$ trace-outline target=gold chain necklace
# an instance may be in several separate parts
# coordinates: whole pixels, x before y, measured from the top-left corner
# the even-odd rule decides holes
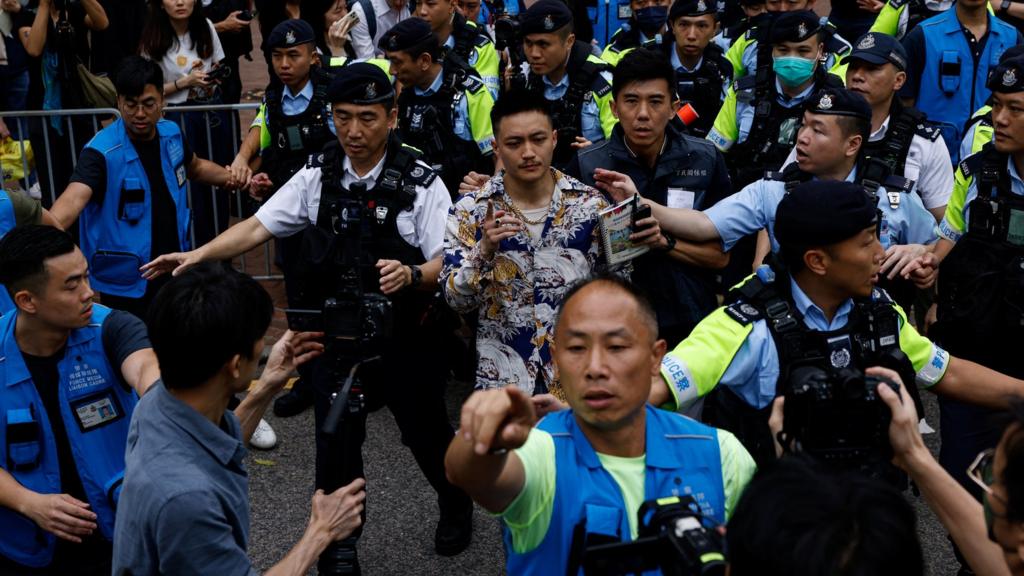
[[[507,197],[507,204],[510,211],[518,218],[527,224],[535,226],[545,223],[549,212],[553,195],[548,204],[542,217],[536,221],[528,219],[522,211],[516,206],[507,190],[506,189],[505,194]],[[556,184],[554,176],[552,175],[553,184]]]

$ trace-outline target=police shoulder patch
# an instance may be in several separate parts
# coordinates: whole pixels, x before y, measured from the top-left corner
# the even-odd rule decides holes
[[[959,163],[959,170],[965,178],[969,178],[980,169],[983,163],[983,158],[981,152],[970,155]]]
[[[409,182],[421,187],[428,187],[437,178],[437,173],[429,166],[421,161],[417,161],[410,169],[406,176]]]
[[[872,293],[871,297],[872,301],[877,302],[890,304],[894,304],[895,302],[885,289],[877,287],[872,289]]]
[[[748,325],[762,318],[761,312],[754,306],[744,302],[740,301],[725,307],[725,313],[735,321],[743,325]]]
[[[888,0],[888,5],[895,9],[899,9],[903,7],[907,2],[907,0]]]
[[[306,165],[307,168],[319,168],[323,167],[325,154],[322,151],[309,155]]]
[[[598,99],[605,96],[612,92],[612,85],[601,74],[597,74],[593,86],[593,91]]]
[[[466,74],[461,83],[463,89],[474,94],[486,88],[485,84],[480,79],[475,76]]]
[[[481,32],[477,36],[474,43],[477,47],[486,47],[487,45],[492,43],[491,39],[485,34]]]
[[[937,141],[941,134],[941,132],[939,128],[928,123],[919,123],[916,128],[915,134],[933,142]]]
[[[753,90],[756,86],[756,79],[755,75],[747,75],[735,81],[733,87],[735,92],[748,91]]]

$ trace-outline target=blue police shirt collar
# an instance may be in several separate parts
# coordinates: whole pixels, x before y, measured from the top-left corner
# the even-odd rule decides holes
[[[1012,156],[1007,159],[1008,173],[1011,179],[1012,183],[1019,186],[1024,187],[1024,179],[1021,178],[1014,162]]]
[[[303,99],[308,102],[312,100],[314,91],[313,87],[313,83],[311,79],[308,78],[303,88],[298,93],[293,95],[289,87],[285,85],[282,95],[282,101]]]
[[[443,43],[443,46],[450,49],[454,48],[455,44],[455,42],[453,34],[449,34],[449,36],[447,40]]]
[[[800,287],[794,279],[790,277],[790,282],[792,299],[797,309],[803,317],[804,322],[808,327],[820,331],[827,331],[840,329],[847,324],[849,315],[853,307],[853,299],[848,299],[839,306],[831,322],[828,321],[822,309],[814,303]]]
[[[775,81],[776,89],[780,103],[784,104],[795,105],[809,98],[816,89],[816,83],[812,82],[808,87],[793,97],[789,97],[784,93],[782,84],[776,76]]]
[[[678,55],[677,46],[674,42],[670,54],[670,59],[672,67],[678,72],[681,71],[687,73],[692,73],[697,71],[701,68],[703,61],[703,54],[700,58],[694,68],[690,69],[683,65]]]
[[[443,79],[443,69],[441,69],[431,84],[426,90],[422,90],[418,87],[414,87],[414,94],[421,96],[428,96],[437,92],[441,87]]]

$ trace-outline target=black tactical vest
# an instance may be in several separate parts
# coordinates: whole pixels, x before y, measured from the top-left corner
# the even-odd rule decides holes
[[[268,90],[265,97],[266,107],[266,121],[270,135],[270,146],[262,151],[262,166],[274,184],[274,192],[304,166],[310,154],[320,150],[328,143],[336,139],[330,129],[332,120],[329,114],[330,101],[327,97],[327,90],[333,75],[319,67],[313,67],[310,72],[310,80],[313,84],[313,95],[307,107],[302,113],[295,115],[284,115],[282,104],[283,87],[275,85]]]

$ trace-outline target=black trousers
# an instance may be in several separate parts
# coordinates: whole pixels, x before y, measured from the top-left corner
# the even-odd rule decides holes
[[[444,349],[447,341],[439,331],[396,328],[394,340],[379,360],[360,369],[359,380],[366,398],[366,410],[357,415],[347,413],[339,429],[333,446],[322,428],[330,407],[330,394],[339,390],[348,371],[345,365],[343,370],[332,370],[330,354],[318,358],[312,368],[315,397],[314,405],[316,426],[316,486],[329,491],[364,476],[362,446],[366,437],[366,413],[387,405],[391,411],[400,430],[402,443],[408,446],[424,475],[435,491],[442,511],[458,511],[472,505],[467,495],[447,481],[444,468],[444,455],[454,435],[445,407],[444,396],[448,373],[447,355]]]

